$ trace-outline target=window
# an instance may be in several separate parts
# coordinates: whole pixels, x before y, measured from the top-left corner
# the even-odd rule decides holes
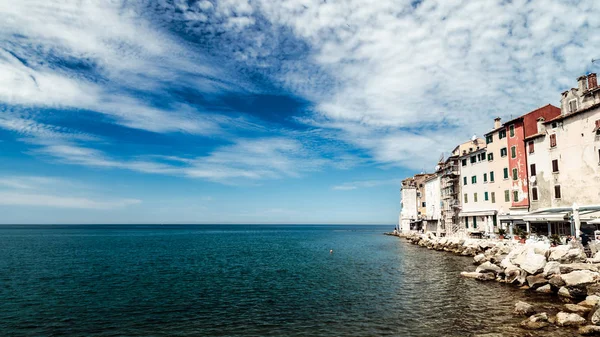
[[[518,196],[518,191],[513,191],[513,200],[514,202],[518,202],[519,197]]]
[[[477,221],[476,216],[473,216],[473,228],[476,229],[477,227]]]
[[[494,182],[494,173],[492,170],[490,173],[490,182]]]
[[[510,194],[509,190],[505,190],[504,192],[505,196],[505,202],[510,202]]]
[[[467,185],[467,177],[463,177],[463,185]]]
[[[472,184],[476,184],[476,179],[477,181],[476,176],[472,176],[471,178]]]
[[[511,138],[515,136],[515,131],[514,124],[512,125],[510,125],[509,130],[509,134]]]
[[[556,134],[551,134],[550,137],[550,146],[551,148],[556,147],[557,143],[556,138]]]
[[[494,203],[495,203],[495,192],[491,192],[491,202]]]
[[[487,160],[489,161],[493,161],[493,153],[488,153],[487,156]]]
[[[483,176],[483,182],[486,183],[487,181],[487,173],[484,173]]]
[[[495,213],[493,216],[493,226],[496,227],[497,225],[497,216]]]
[[[507,138],[506,137],[506,130],[504,129],[502,130],[500,130],[499,133],[499,139]]]
[[[422,202],[422,207],[426,207],[426,202]]]
[[[518,170],[517,168],[513,168],[512,171],[512,176],[513,180],[518,180]]]
[[[560,185],[555,185],[554,188],[554,196],[556,199],[560,199],[561,197],[561,190]]]
[[[533,187],[532,190],[532,201],[537,201],[538,199],[538,191],[537,187]]]
[[[468,196],[465,192],[464,197],[464,202],[465,204],[468,203]]]
[[[487,201],[489,200],[489,197],[488,192],[484,192],[484,200]]]
[[[551,126],[553,129],[558,127],[556,126],[558,125],[557,122],[553,122],[551,125]]]
[[[532,176],[536,176],[536,166],[535,164],[531,164],[530,167],[530,175]]]
[[[552,161],[552,168],[554,173],[559,172],[558,161],[557,159],[553,160]]]
[[[476,163],[477,158],[475,157],[477,156],[471,156],[470,158],[470,162],[472,163]]]
[[[500,153],[501,157],[503,157],[507,156],[507,148],[505,147],[500,149]]]
[[[574,99],[568,102],[568,104],[569,112],[573,112],[577,111],[577,101]]]
[[[468,217],[465,217],[465,224],[466,228],[469,228],[468,221]]]
[[[528,152],[531,153],[529,154],[534,153],[534,143],[533,141],[529,141],[528,144]]]
[[[511,149],[511,158],[514,158],[512,159],[516,158],[516,146],[512,146]]]
[[[509,168],[504,168],[503,171],[504,175],[504,179],[508,179],[509,178],[508,169]]]
[[[472,201],[477,202],[478,202],[477,193],[474,193],[474,200]]]
[[[486,144],[489,144],[493,142],[493,135],[490,135],[486,136]]]
[[[599,131],[600,133],[600,120],[595,120],[595,127],[593,131],[594,132],[598,133]]]
[[[462,161],[462,166],[466,166],[467,165],[467,161],[468,160],[464,159]]]

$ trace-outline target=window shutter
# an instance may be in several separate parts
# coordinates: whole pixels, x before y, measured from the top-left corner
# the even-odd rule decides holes
[[[556,147],[557,142],[556,141],[556,134],[552,134],[551,136],[550,134],[550,146],[552,147]]]
[[[538,199],[538,191],[536,187],[535,187],[533,188],[532,189],[532,200],[537,201]]]
[[[532,176],[536,176],[536,166],[535,164],[531,164],[530,167],[530,175]]]

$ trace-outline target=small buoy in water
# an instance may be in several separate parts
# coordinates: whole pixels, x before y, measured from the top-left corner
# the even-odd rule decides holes
[[[330,254],[334,253],[333,252],[333,250],[330,250]]]

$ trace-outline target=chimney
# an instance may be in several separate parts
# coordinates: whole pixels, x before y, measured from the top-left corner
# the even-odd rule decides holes
[[[591,73],[587,76],[588,84],[588,90],[590,90],[594,89],[598,87],[596,73]]]
[[[578,83],[578,90],[580,94],[588,89],[587,86],[587,77],[585,76],[581,76],[577,79]]]
[[[494,130],[500,128],[501,126],[501,119],[500,117],[496,117],[494,120]]]
[[[537,133],[545,133],[545,127],[544,123],[545,121],[544,117],[539,117],[537,120]]]

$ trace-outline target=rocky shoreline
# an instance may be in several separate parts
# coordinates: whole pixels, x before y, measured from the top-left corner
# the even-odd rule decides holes
[[[544,242],[520,243],[510,240],[496,240],[463,238],[457,237],[439,238],[432,234],[408,233],[410,234],[394,234],[406,239],[411,243],[433,250],[443,251],[463,256],[472,256],[476,267],[476,271],[463,271],[461,277],[471,278],[481,281],[494,281],[514,285],[524,290],[556,296],[565,304],[563,310],[553,315],[524,302],[518,302],[515,306],[514,314],[528,316],[520,325],[524,329],[534,330],[545,329],[551,325],[574,329],[581,335],[600,336],[600,252],[592,258],[587,258],[580,243],[574,242],[570,244],[553,247]]]

